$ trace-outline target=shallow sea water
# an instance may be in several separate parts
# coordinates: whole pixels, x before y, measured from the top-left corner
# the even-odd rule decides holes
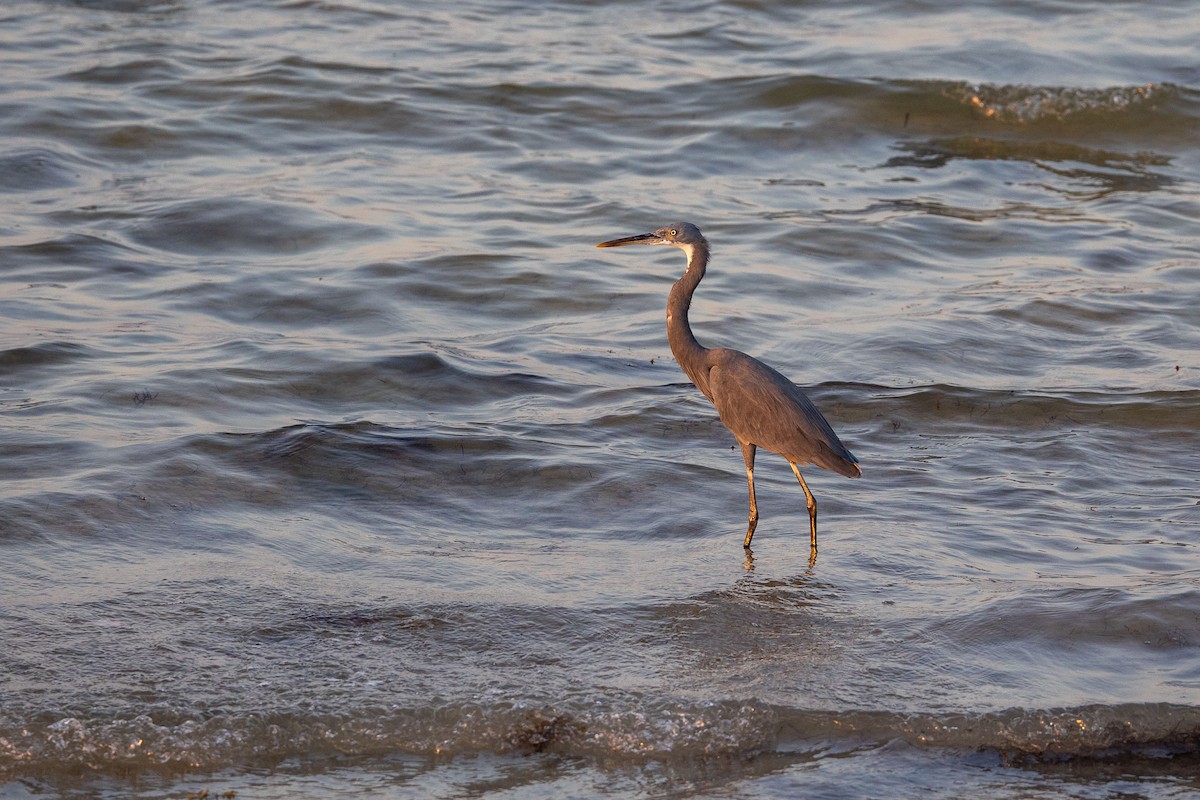
[[[1172,798],[1200,796],[1200,297],[1200,16],[1185,4],[1092,2],[971,4],[616,3],[150,2],[10,2],[0,17],[0,634],[0,797],[526,797],[787,797]],[[821,511],[819,556],[810,564],[804,497],[782,458],[761,452],[756,472],[761,518],[751,554],[741,548],[746,509],[741,453],[666,347],[663,304],[684,263],[675,249],[594,250],[593,244],[681,218],[701,226],[715,253],[691,313],[701,343],[736,347],[768,361],[804,387],[864,466],[860,481],[808,470]]]

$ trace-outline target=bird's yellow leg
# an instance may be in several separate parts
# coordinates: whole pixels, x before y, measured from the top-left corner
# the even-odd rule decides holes
[[[810,534],[811,547],[814,552],[817,547],[817,529],[816,525],[817,513],[817,507],[816,502],[804,479],[795,463],[789,462],[792,469],[799,481],[806,496],[806,501],[807,507],[810,517]]]
[[[740,442],[746,467],[746,472],[748,484],[749,502],[748,529],[744,541],[744,548],[749,549],[752,537],[755,531],[759,516],[757,511],[753,473],[756,449],[754,444]]]

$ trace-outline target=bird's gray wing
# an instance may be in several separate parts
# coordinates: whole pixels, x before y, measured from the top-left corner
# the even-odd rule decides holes
[[[739,440],[749,442],[779,454],[799,464],[813,464],[849,477],[858,477],[861,473],[855,457],[841,442],[824,417],[807,396],[787,378],[772,368],[741,352],[724,349],[715,354],[708,376],[714,405],[723,422]]]

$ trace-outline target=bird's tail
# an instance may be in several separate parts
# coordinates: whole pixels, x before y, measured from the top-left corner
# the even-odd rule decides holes
[[[815,454],[812,459],[813,463],[820,467],[850,478],[858,478],[863,473],[857,459],[847,448],[841,447],[840,452],[823,443],[819,443],[819,452]]]

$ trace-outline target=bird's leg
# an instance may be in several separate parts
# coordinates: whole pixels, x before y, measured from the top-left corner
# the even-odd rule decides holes
[[[810,517],[811,548],[815,552],[817,545],[817,530],[816,526],[817,510],[816,502],[804,479],[795,463],[788,462],[799,481],[806,496],[807,507]]]
[[[739,441],[744,459],[748,484],[749,502],[748,528],[744,541],[744,546],[748,551],[758,520],[758,514],[756,504],[753,473],[756,450],[756,445]]]

